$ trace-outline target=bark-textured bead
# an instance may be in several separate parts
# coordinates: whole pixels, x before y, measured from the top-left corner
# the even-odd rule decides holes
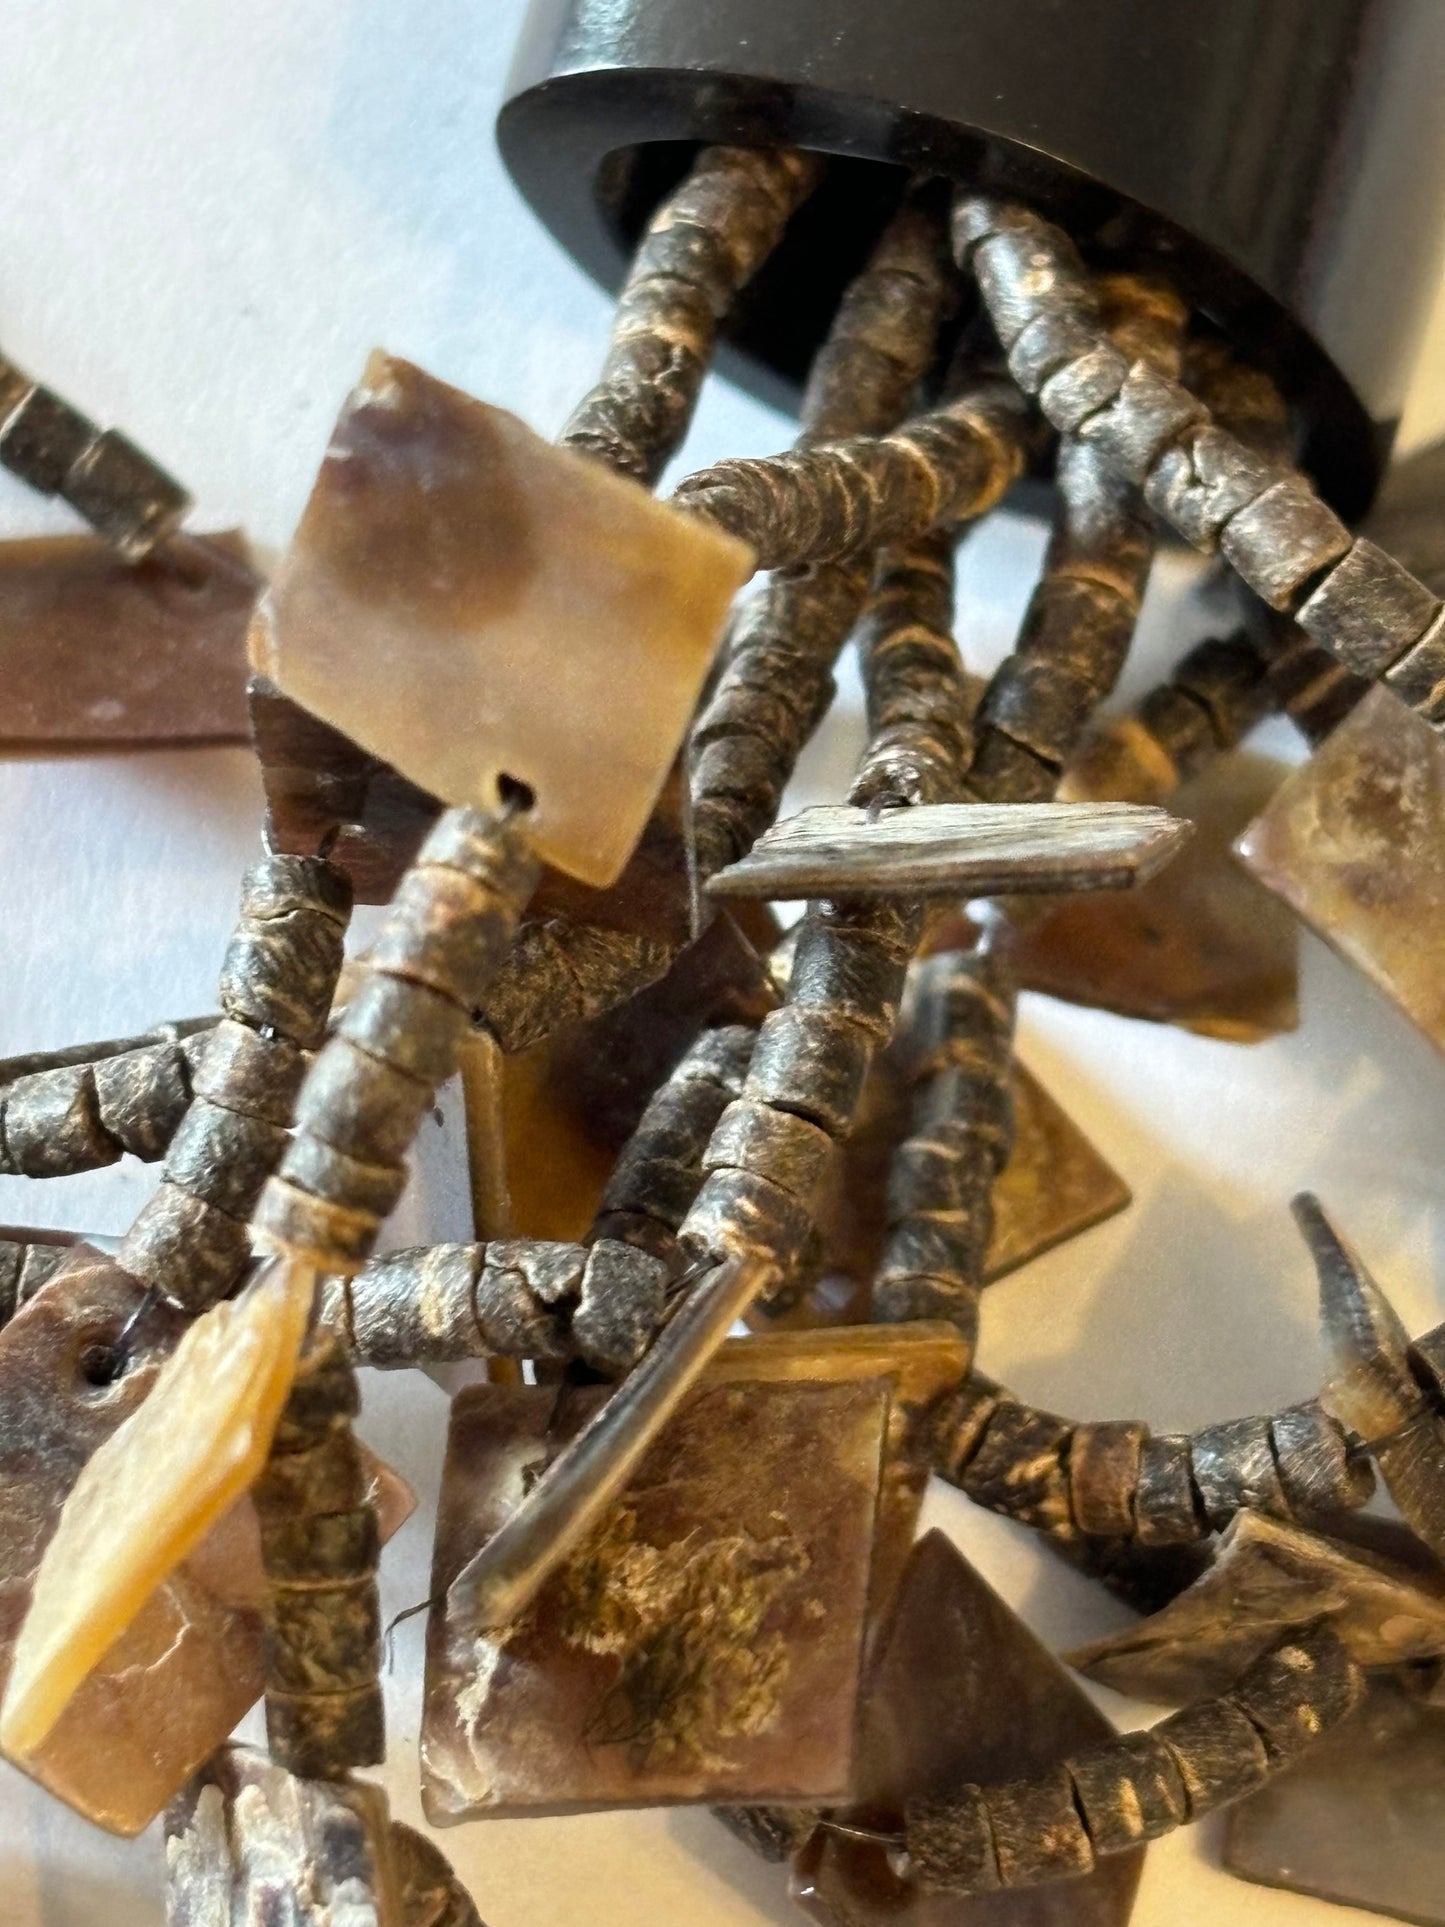
[[[396,1070],[343,1034],[334,1039],[309,1076],[296,1110],[297,1129],[316,1134],[323,1132],[336,1149],[381,1165],[399,1163],[435,1100],[431,1085],[406,1071]],[[448,1021],[448,1034],[455,1034],[456,1024]]]
[[[1209,1526],[1221,1531],[1239,1509],[1246,1507],[1284,1517],[1288,1511],[1274,1458],[1268,1418],[1252,1417],[1225,1422],[1198,1430],[1190,1440],[1190,1464],[1193,1483],[1200,1496]]]
[[[1184,1435],[1151,1435],[1143,1441],[1136,1498],[1137,1533],[1141,1545],[1189,1544],[1205,1535],[1205,1524],[1191,1472],[1190,1439]]]
[[[1366,538],[1358,538],[1300,606],[1295,618],[1302,629],[1355,673],[1370,679],[1377,678],[1406,654],[1442,614],[1441,602],[1407,570]]]
[[[1143,483],[1164,451],[1203,419],[1205,411],[1180,383],[1140,362],[1133,363],[1113,400],[1082,423],[1077,432],[1081,441],[1096,450],[1115,471],[1137,486]]]
[[[1221,750],[1235,746],[1253,726],[1268,714],[1272,705],[1272,693],[1267,682],[1266,661],[1246,635],[1239,633],[1226,638],[1209,638],[1192,648],[1178,663],[1170,682],[1204,708],[1212,728],[1216,747]]]
[[[1419,639],[1385,674],[1385,683],[1399,698],[1435,728],[1445,725],[1445,611],[1441,611]]]
[[[808,1209],[836,1157],[837,1144],[824,1130],[804,1118],[744,1095],[726,1107],[702,1158],[704,1173],[720,1170],[737,1169],[766,1178]]]
[[[741,857],[774,818],[798,755],[833,698],[833,665],[862,607],[868,586],[868,559],[860,557],[776,576],[743,607],[731,629],[717,685],[691,734],[689,756],[694,862],[702,882]],[[939,328],[957,293],[938,218],[926,197],[909,197],[886,229],[868,263],[845,292],[827,337],[814,362],[803,401],[801,446],[823,439],[885,433],[899,421],[935,354]]]
[[[785,1271],[802,1251],[813,1224],[805,1205],[770,1181],[754,1173],[730,1168],[712,1172],[705,1180],[679,1234],[684,1248],[698,1257],[762,1257],[771,1260]]]
[[[183,1310],[198,1314],[229,1293],[252,1254],[246,1223],[170,1182],[164,1182],[144,1206],[123,1239],[117,1257],[117,1264]]]
[[[349,1513],[366,1505],[369,1480],[365,1464],[351,1439],[351,1450],[339,1450],[336,1441],[326,1436],[310,1447],[273,1454],[253,1491],[263,1519],[305,1519]]]
[[[192,1085],[195,1095],[242,1114],[285,1128],[290,1124],[296,1097],[306,1070],[306,1058],[295,1045],[280,1037],[262,1037],[248,1025],[227,1017],[196,1042]]]
[[[1217,549],[1223,529],[1235,515],[1258,499],[1282,477],[1279,465],[1252,451],[1222,428],[1203,425],[1169,447],[1159,456],[1144,485],[1144,501],[1195,547],[1208,553]]]
[[[334,1514],[299,1518],[269,1515],[262,1524],[261,1533],[266,1569],[273,1577],[295,1584],[325,1584],[375,1569],[379,1558],[379,1534],[375,1510],[365,1506]]]
[[[384,930],[370,950],[367,962],[373,970],[423,984],[464,1008],[470,1008],[475,967],[477,927],[496,915],[502,903],[493,889],[456,869],[418,863],[406,874],[392,902]]]
[[[495,1262],[489,1246],[475,1289],[475,1312],[484,1350],[497,1355],[539,1359],[565,1360],[570,1354],[567,1306],[549,1307],[538,1298],[522,1268]]]
[[[1001,1885],[1005,1889],[1068,1879],[1088,1873],[1094,1865],[1094,1852],[1074,1800],[1069,1774],[1062,1764],[1050,1773],[984,1789]]]
[[[274,853],[249,868],[242,878],[240,920],[262,922],[301,911],[315,912],[326,917],[344,931],[351,912],[351,887],[344,872],[323,858]]]
[[[888,544],[911,542],[931,529],[980,515],[995,505],[1022,470],[1024,418],[1017,389],[1000,384],[978,386],[930,414],[916,417],[889,435],[837,441],[767,459],[725,461],[686,479],[673,498],[678,507],[703,515],[754,549],[760,568],[787,569],[834,561]]]
[[[980,1373],[974,1372],[942,1403],[934,1428],[934,1460],[937,1470],[952,1483],[960,1485],[999,1406],[1013,1396]]]
[[[1262,1740],[1252,1721],[1228,1699],[1205,1699],[1168,1717],[1153,1728],[1154,1736],[1167,1747],[1179,1771],[1187,1803],[1187,1820],[1192,1822],[1254,1791],[1268,1776],[1271,1767]]]
[[[331,1583],[297,1583],[268,1566],[275,1591],[266,1614],[265,1637],[269,1674],[277,1690],[286,1693],[338,1693],[369,1685],[380,1661],[380,1619],[376,1585],[368,1572]]]
[[[288,1135],[280,1126],[224,1108],[203,1097],[195,1098],[171,1141],[164,1167],[165,1179],[198,1199],[243,1221],[248,1217],[263,1186],[286,1146]]]
[[[349,1422],[357,1402],[354,1374],[338,1337],[327,1334],[314,1341],[300,1362],[265,1469],[254,1487],[268,1588],[263,1620],[268,1733],[276,1762],[304,1778],[343,1778],[355,1767],[377,1763],[385,1752],[378,1686],[381,1651],[380,1609],[375,1579],[376,1535],[357,1526],[356,1514],[372,1510],[357,1490],[363,1478],[361,1456]],[[297,1555],[307,1523],[325,1533],[327,1572],[298,1574]],[[328,1532],[323,1522],[339,1518],[344,1522]]]
[[[477,809],[459,808],[443,811],[430,830],[417,855],[416,866],[425,870],[434,866],[457,870],[504,902],[515,904],[525,900],[535,887],[540,868],[523,823]]]
[[[1197,404],[1166,377],[1176,371],[1186,310],[1171,290],[1129,276],[1109,281],[1110,312],[1106,318],[1124,355],[1136,358],[1116,398],[1061,441],[1056,466],[1057,505],[1043,577],[1033,594],[1014,653],[1004,661],[983,694],[978,717],[979,749],[969,776],[969,791],[986,801],[1045,800],[1054,790],[1047,772],[1059,773],[1094,710],[1116,684],[1132,639],[1154,552],[1154,530],[1132,486],[1162,444],[1198,413]]]
[[[666,1257],[675,1250],[675,1235],[701,1181],[703,1152],[727,1104],[741,1094],[756,1033],[747,1026],[729,1026],[702,1032],[652,1098],[619,1156],[607,1183],[590,1234],[593,1239],[614,1238]]]
[[[1148,1730],[1123,1734],[1069,1758],[1065,1764],[1073,1785],[1074,1796],[1097,1855],[1119,1852],[1166,1834],[1183,1823],[1187,1815],[1187,1798],[1174,1754],[1154,1733]]]
[[[750,1065],[747,1092],[777,1107],[787,1106],[841,1140],[850,1128],[872,1057],[872,1038],[856,1024],[829,1008],[809,1008],[788,1004],[764,1018]]]
[[[451,1000],[417,984],[391,976],[369,974],[348,1003],[337,1030],[337,1038],[376,1059],[388,1068],[421,1084],[435,1086],[448,1076],[468,1027],[467,1015]],[[322,1087],[323,1075],[331,1077],[334,1068],[325,1062],[332,1054],[339,1060],[333,1072],[339,1079],[360,1074],[359,1066],[343,1070],[340,1050],[323,1053],[307,1078]],[[313,1119],[307,1128],[314,1128],[314,1116],[304,1085],[297,1112]]]
[[[451,1243],[400,1251],[373,1261],[347,1283],[345,1295],[349,1336],[357,1360],[373,1365],[407,1365],[454,1361],[483,1353],[485,1348],[473,1301],[484,1248],[475,1244]]]
[[[1270,1422],[1270,1439],[1288,1512],[1293,1516],[1346,1511],[1364,1504],[1375,1490],[1375,1477],[1369,1458],[1362,1453],[1353,1456],[1340,1424],[1314,1400],[1274,1414]]]
[[[257,1028],[276,1030],[303,1049],[314,1049],[323,1039],[343,949],[343,930],[329,915],[313,910],[295,910],[263,921],[244,919],[227,948],[221,975],[220,1000],[225,1014]]]
[[[1024,364],[1037,381],[1065,361],[1087,352],[1094,340],[1095,303],[1081,273],[1076,279],[1028,249],[1027,238],[1012,234],[985,237],[973,246],[969,262],[984,294],[998,339],[1011,356],[1040,312],[1039,269],[1048,274],[1049,314],[1065,325],[1073,322],[1072,356],[1046,355],[1037,366],[1025,359]],[[955,224],[955,245],[960,231]]]
[[[291,1181],[282,1171],[269,1178],[258,1207],[258,1228],[270,1245],[299,1261],[323,1270],[349,1273],[360,1268],[370,1254],[383,1221],[376,1212],[319,1198]]]
[[[1319,498],[1302,476],[1286,475],[1231,518],[1222,533],[1220,546],[1226,558],[1249,586],[1272,608],[1289,609],[1312,581],[1350,549],[1353,541],[1347,528]]]
[[[273,1435],[273,1455],[310,1450],[313,1440],[328,1434],[340,1421],[354,1418],[360,1410],[360,1395],[355,1373],[340,1341],[328,1335],[324,1347],[318,1343],[307,1363],[310,1368],[296,1374]]]
[[[966,1494],[978,1504],[1044,1531],[1064,1530],[1071,1524],[1065,1461],[1072,1429],[1068,1421],[1006,1399],[997,1406],[959,1482]]]
[[[290,1182],[316,1197],[383,1220],[395,1206],[406,1183],[406,1168],[401,1164],[371,1162],[343,1152],[311,1132],[298,1132],[287,1155],[286,1170]]]
[[[564,1242],[505,1239],[492,1241],[487,1245],[485,1262],[487,1270],[514,1271],[521,1275],[528,1291],[539,1303],[549,1307],[568,1306],[576,1301],[580,1293],[587,1253],[583,1246]]]
[[[1140,703],[1136,712],[1142,725],[1156,740],[1183,781],[1203,768],[1217,752],[1218,746],[1214,724],[1209,709],[1198,699],[1171,681],[1150,691]]]
[[[1097,328],[1092,319],[1086,320],[1066,307],[1043,313],[1036,313],[1015,337],[1007,352],[1010,374],[1026,393],[1036,394],[1050,375],[1088,353],[1096,344]]]
[[[0,461],[29,486],[46,495],[58,494],[71,467],[98,433],[96,425],[51,390],[31,382],[0,425]]]
[[[1047,378],[1039,391],[1040,406],[1050,422],[1063,433],[1076,433],[1093,414],[1112,403],[1123,388],[1130,369],[1129,360],[1110,341],[1101,336],[1094,347]]]
[[[970,1895],[993,1892],[1002,1884],[989,1812],[982,1789],[967,1785],[957,1788],[947,1801],[910,1802],[905,1815],[907,1850],[914,1879],[924,1891],[957,1892]]]
[[[190,1058],[180,1044],[160,1044],[97,1061],[92,1067],[97,1111],[103,1130],[120,1145],[123,1152],[149,1162],[161,1157],[183,1117],[195,1086]]]
[[[799,753],[834,696],[833,666],[864,604],[869,579],[865,562],[845,561],[775,576],[742,607],[731,628],[716,688],[695,724],[688,748],[694,861],[702,881],[743,856],[774,817]]]
[[[1250,1666],[1228,1695],[1259,1731],[1272,1766],[1288,1764],[1355,1708],[1363,1696],[1363,1673],[1339,1637],[1322,1625],[1262,1656]]]
[[[858,636],[858,650],[867,703],[868,745],[848,798],[861,807],[886,800],[925,804],[958,800],[973,746],[972,718],[982,683],[966,674],[952,632],[954,591],[953,540],[949,532],[938,531],[906,549],[889,551],[882,561]]]
[[[0,1153],[5,1173],[41,1178],[98,1168],[116,1161],[123,1150],[118,1140],[105,1130],[100,1118],[92,1066],[67,1066],[20,1079],[0,1094]]]
[[[378,1764],[385,1758],[385,1716],[380,1686],[373,1684],[344,1692],[292,1694],[272,1689],[266,1696],[267,1739],[272,1758],[300,1778],[323,1779],[344,1777],[353,1765]]]
[[[572,1315],[571,1330],[578,1354],[589,1367],[610,1376],[620,1376],[636,1364],[659,1330],[665,1309],[668,1267],[648,1254],[611,1239],[598,1239],[588,1254],[577,1307]]]
[[[912,947],[900,942],[895,932],[851,905],[813,907],[799,925],[789,981],[788,1001],[800,1007],[832,1010],[865,1032],[878,1044],[886,1043],[893,1031]]]
[[[792,212],[812,189],[822,168],[816,157],[784,149],[710,147],[701,152],[688,175],[654,213],[634,255],[619,301],[602,377],[573,413],[560,439],[651,488],[683,438],[715,343],[717,328],[738,293],[776,245]]]
[[[1136,1524],[1135,1503],[1147,1426],[1130,1420],[1078,1424],[1071,1440],[1068,1470],[1073,1521],[1083,1533],[1099,1536],[1132,1535]]]
[[[106,430],[94,436],[69,467],[59,492],[102,538],[110,542],[128,562],[140,561],[181,523],[191,504],[190,494],[149,456],[117,430]]]

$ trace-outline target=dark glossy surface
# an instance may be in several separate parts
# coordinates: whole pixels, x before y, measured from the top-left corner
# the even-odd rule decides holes
[[[896,183],[875,164],[932,169],[1023,193],[1131,256],[1162,239],[1190,293],[1228,322],[1306,404],[1315,466],[1344,509],[1362,508],[1384,440],[1377,431],[1396,419],[1436,272],[1445,180],[1445,120],[1436,109],[1445,45],[1445,8],[1431,0],[1150,0],[897,0],[885,7],[863,0],[533,0],[497,129],[504,157],[523,192],[561,241],[601,280],[619,281],[624,247],[698,140],[786,141],[875,163],[837,168],[754,288],[732,331],[746,358],[734,370],[773,399],[788,400],[846,276],[858,266]]]

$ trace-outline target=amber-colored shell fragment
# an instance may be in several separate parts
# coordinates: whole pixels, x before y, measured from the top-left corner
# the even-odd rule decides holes
[[[706,676],[730,599],[754,567],[746,546],[652,499],[593,460],[546,443],[512,415],[475,400],[408,363],[377,353],[345,406],[302,521],[252,630],[252,666],[289,696],[423,789],[453,805],[495,806],[500,776],[527,786],[537,799],[531,817],[538,854],[568,874],[600,888],[617,879],[648,820]]]
[[[37,1574],[29,1612],[20,1632],[0,1718],[0,1746],[13,1757],[28,1758],[43,1743],[79,1685],[127,1630],[152,1594],[249,1486],[262,1466],[293,1375],[313,1296],[314,1277],[302,1268],[275,1266],[241,1299],[219,1305],[195,1322],[165,1365],[145,1403],[98,1448],[75,1484]]]

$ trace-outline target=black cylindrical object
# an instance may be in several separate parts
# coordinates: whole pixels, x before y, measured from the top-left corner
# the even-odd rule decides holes
[[[1445,223],[1445,7],[1440,0],[533,0],[498,123],[499,144],[513,176],[542,219],[593,274],[615,285],[632,239],[700,142],[791,143],[842,156],[733,324],[731,370],[756,391],[789,405],[847,276],[860,264],[905,172],[923,169],[1016,192],[1063,221],[1098,260],[1164,258],[1186,293],[1282,382],[1304,418],[1306,460],[1339,508],[1352,515],[1365,508],[1386,453],[1437,277]]]

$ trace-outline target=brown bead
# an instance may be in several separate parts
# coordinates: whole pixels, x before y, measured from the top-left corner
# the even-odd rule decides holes
[[[1272,1765],[1289,1763],[1360,1704],[1364,1693],[1364,1674],[1338,1636],[1323,1625],[1263,1655],[1251,1665],[1229,1695],[1260,1733]]]
[[[1094,1864],[1094,1852],[1073,1797],[1072,1785],[1066,1767],[1062,1764],[1049,1774],[983,1789],[1002,1887],[1011,1888],[1073,1878],[1089,1873]]]
[[[1349,531],[1300,476],[1286,475],[1232,517],[1221,535],[1221,552],[1241,576],[1272,608],[1289,609],[1315,577],[1346,554],[1352,545]]]
[[[230,1291],[252,1252],[246,1224],[171,1182],[164,1182],[139,1213],[121,1243],[117,1260],[124,1269],[162,1293],[171,1303],[195,1314],[203,1310]]]
[[[333,1583],[309,1581],[299,1585],[267,1566],[273,1589],[266,1615],[265,1640],[269,1690],[289,1694],[339,1693],[368,1685],[379,1667],[381,1635],[378,1599],[373,1576],[368,1570]]]
[[[1222,1529],[1239,1509],[1246,1507],[1284,1517],[1287,1508],[1272,1448],[1270,1421],[1266,1418],[1245,1418],[1200,1429],[1190,1439],[1190,1466],[1193,1483],[1201,1498],[1207,1522],[1215,1530]]]
[[[712,147],[703,149],[687,176],[654,213],[634,255],[619,301],[608,355],[599,381],[569,418],[560,440],[651,488],[684,436],[715,341],[718,325],[738,293],[776,245],[791,214],[817,183],[821,165],[815,157],[784,149]]]
[[[1113,1421],[1080,1424],[1075,1428],[1070,1445],[1068,1467],[1070,1498],[1074,1523],[1085,1533],[1102,1536],[1133,1534],[1135,1527],[1135,1499],[1148,1427],[1134,1421]]]
[[[1300,627],[1354,673],[1373,680],[1398,663],[1442,616],[1441,603],[1410,572],[1366,538],[1358,538],[1298,609],[1296,619]]]
[[[254,1117],[280,1127],[289,1127],[296,1096],[306,1071],[306,1060],[299,1049],[282,1037],[261,1037],[250,1025],[225,1017],[194,1046],[192,1084],[195,1095],[248,1117]]]
[[[913,1876],[923,1891],[960,1893],[968,1895],[991,1893],[1002,1884],[990,1815],[982,1788],[962,1785],[947,1801],[912,1802],[905,1816],[907,1850]]]
[[[1153,1729],[1155,1737],[1167,1747],[1177,1767],[1187,1800],[1187,1818],[1190,1823],[1249,1793],[1269,1776],[1270,1762],[1256,1727],[1243,1711],[1227,1699],[1205,1699],[1166,1718]]]
[[[165,1181],[236,1219],[245,1221],[289,1140],[283,1127],[224,1108],[200,1096],[191,1104],[170,1143],[164,1167]]]
[[[1084,1825],[1097,1855],[1107,1855],[1167,1834],[1186,1821],[1187,1797],[1174,1753],[1155,1733],[1147,1730],[1122,1734],[1086,1752],[1071,1754],[1065,1763]]]
[[[1363,1453],[1352,1453],[1343,1428],[1315,1400],[1280,1412],[1270,1419],[1270,1439],[1284,1497],[1291,1516],[1346,1511],[1364,1504],[1374,1492],[1375,1478],[1369,1459]]]
[[[825,1132],[807,1120],[744,1095],[725,1109],[703,1156],[703,1169],[706,1173],[733,1168],[757,1174],[775,1184],[808,1209],[826,1177],[837,1150],[836,1142]]]
[[[1040,1530],[1065,1528],[1071,1523],[1065,1460],[1072,1428],[1068,1422],[1009,1399],[999,1404],[960,1479],[961,1488],[978,1504],[1016,1518]]]
[[[1137,1530],[1140,1543],[1147,1546],[1188,1544],[1204,1536],[1205,1525],[1191,1472],[1189,1437],[1159,1435],[1146,1437],[1142,1445],[1136,1501]]]
[[[371,1683],[343,1693],[290,1695],[277,1691],[268,1692],[266,1702],[267,1739],[274,1760],[302,1779],[345,1779],[353,1767],[380,1764],[386,1755],[384,1711],[380,1687]]]

